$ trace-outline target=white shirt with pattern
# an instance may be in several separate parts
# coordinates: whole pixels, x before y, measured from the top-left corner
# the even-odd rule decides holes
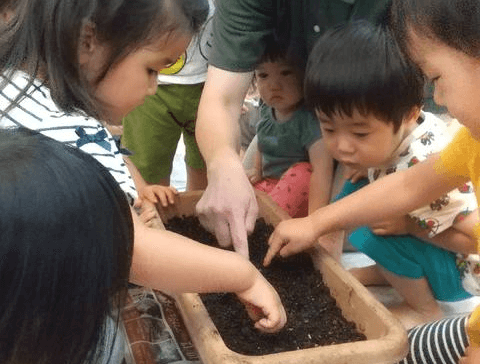
[[[422,112],[418,125],[402,142],[386,165],[379,167],[368,169],[368,175],[369,181],[372,182],[384,176],[401,170],[405,170],[414,165],[424,160],[431,154],[439,152],[450,142],[453,136],[448,131],[446,123],[431,113],[426,112]],[[453,190],[427,205],[413,211],[409,215],[416,220],[418,224],[424,228],[429,230],[429,237],[432,237],[451,227],[452,225],[477,208],[477,203],[474,191],[473,186],[470,182]]]
[[[68,114],[60,110],[52,100],[49,89],[36,79],[33,84],[13,108],[8,109],[11,103],[28,83],[28,76],[22,72],[17,72],[12,79],[0,92],[0,109],[2,113],[0,117],[0,128],[17,127],[25,127],[39,132],[58,141],[77,147],[94,157],[105,166],[121,187],[128,197],[135,199],[137,195],[133,180],[124,162],[122,155],[119,151],[113,138],[106,128],[97,120],[79,113],[73,114]]]

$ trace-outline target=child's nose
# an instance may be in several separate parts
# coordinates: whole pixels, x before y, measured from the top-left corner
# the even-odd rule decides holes
[[[339,137],[341,138],[337,138],[337,150],[342,153],[353,153],[354,149],[353,144],[347,139],[349,138],[345,138]]]
[[[280,83],[274,81],[270,81],[269,85],[269,89],[272,90],[280,90],[281,88],[281,87]]]

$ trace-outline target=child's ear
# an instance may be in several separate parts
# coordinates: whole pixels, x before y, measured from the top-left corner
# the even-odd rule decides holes
[[[416,106],[412,108],[410,112],[405,119],[403,123],[406,127],[411,127],[409,126],[415,125],[420,115],[422,109],[420,106]]]
[[[98,53],[101,47],[96,36],[94,24],[88,23],[83,26],[80,37],[78,55],[79,53],[79,64],[81,68],[87,65],[94,59],[98,57]]]

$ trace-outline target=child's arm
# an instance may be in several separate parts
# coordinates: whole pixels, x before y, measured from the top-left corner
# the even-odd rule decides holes
[[[308,210],[310,214],[329,203],[331,196],[332,187],[334,175],[334,161],[327,149],[323,141],[319,140],[312,145],[309,149],[309,159],[313,169],[309,189]],[[338,232],[321,236],[318,240],[318,244],[328,251],[336,261],[340,260],[343,248],[343,245],[338,238]]]
[[[154,204],[161,203],[162,207],[168,207],[168,205],[173,205],[175,202],[175,198],[178,194],[178,191],[172,186],[165,186],[157,184],[153,185],[147,184],[139,193],[139,198],[142,202],[146,200]]]
[[[128,170],[129,171],[132,178],[137,191],[140,191],[147,186],[147,183],[141,175],[138,169],[128,157],[124,155],[123,158]]]
[[[297,253],[312,246],[318,237],[329,232],[370,224],[377,221],[403,215],[429,202],[468,180],[464,177],[452,177],[438,169],[440,155],[435,155],[422,162],[404,171],[389,175],[332,204],[327,205],[305,218],[283,221],[276,228],[269,240],[270,247],[263,263],[268,265],[273,257],[279,252],[282,257]]]
[[[470,214],[463,220],[433,237],[428,237],[428,231],[419,226],[417,222],[408,215],[375,223],[369,226],[373,233],[377,235],[397,235],[410,234],[433,244],[444,249],[457,253],[469,254],[476,252],[476,240],[473,234],[474,226],[478,219],[476,211]]]
[[[258,182],[262,180],[262,155],[260,151],[257,146],[254,157],[254,165],[252,169],[246,170],[246,174],[251,184],[253,185]]]
[[[471,236],[460,231],[453,227],[447,229],[441,233],[431,238],[427,237],[423,239],[428,241],[435,245],[447,250],[451,251],[455,253],[470,254],[476,254],[476,239]]]
[[[332,187],[334,163],[333,159],[328,152],[323,141],[321,139],[313,143],[308,152],[311,165],[313,170],[312,173],[309,190],[309,201],[308,208],[309,214],[328,204],[330,200]]]
[[[263,315],[257,322],[255,326],[259,329],[266,332],[275,332],[282,328],[286,321],[286,315],[279,297],[273,288],[249,261],[237,253],[220,249],[213,248],[199,243],[169,231],[146,228],[134,215],[135,238],[133,258],[130,278],[132,282],[145,286],[174,293],[187,292],[235,292],[242,301],[259,308]]]
[[[477,251],[477,241],[474,232],[475,226],[478,222],[478,209],[465,216],[463,220],[457,222],[450,228],[432,238],[425,237],[425,239],[440,247],[457,253],[470,254],[475,254]]]
[[[368,169],[363,169],[365,168],[360,169],[356,169],[346,166],[345,167],[345,172],[344,172],[346,181],[347,180],[349,180],[353,183],[355,183],[365,178],[368,178]]]
[[[162,221],[155,204],[146,199],[139,198],[135,202],[135,208],[137,209],[143,223],[151,227],[163,227]],[[136,166],[131,161],[127,156],[123,156],[126,165],[131,175],[134,182],[135,187],[141,197],[142,191],[148,186],[147,182],[144,180]]]
[[[178,191],[174,187],[170,186],[165,186],[157,184],[152,185],[146,182],[140,173],[138,169],[131,161],[127,156],[123,156],[126,165],[131,175],[139,195],[139,206],[146,201],[151,204],[161,203],[163,207],[167,207],[170,204],[175,204],[175,196],[178,195]]]

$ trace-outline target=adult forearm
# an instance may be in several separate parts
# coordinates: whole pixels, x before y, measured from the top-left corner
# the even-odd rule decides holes
[[[252,73],[237,73],[221,70],[214,67],[210,66],[208,71],[207,80],[201,97],[196,124],[196,138],[201,152],[208,165],[218,157],[223,155],[227,151],[236,151],[239,147],[239,132],[238,121],[245,96],[252,77]]]

